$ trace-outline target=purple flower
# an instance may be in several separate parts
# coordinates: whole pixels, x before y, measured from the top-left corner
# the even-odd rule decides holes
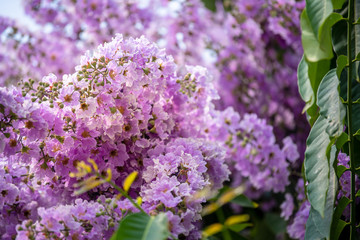
[[[74,86],[72,85],[68,85],[70,86],[63,87],[60,92],[59,98],[65,106],[70,106],[72,107],[77,105],[80,103],[79,100],[80,94],[79,92],[74,90]]]
[[[287,159],[292,163],[294,163],[299,157],[300,156],[298,152],[297,147],[293,142],[291,138],[292,137],[287,137],[283,139],[283,148],[282,150],[285,154]]]
[[[300,207],[300,208],[296,214],[295,215],[293,222],[287,227],[287,231],[290,237],[296,239],[303,240],[305,236],[305,228],[307,220],[309,216],[310,208],[310,203],[307,201],[305,201]]]
[[[285,196],[285,201],[281,204],[280,209],[281,207],[281,215],[279,215],[285,219],[285,220],[289,220],[289,219],[292,215],[294,208],[294,203],[293,198],[291,194],[287,193]]]

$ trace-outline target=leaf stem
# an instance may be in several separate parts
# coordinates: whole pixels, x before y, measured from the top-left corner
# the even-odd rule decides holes
[[[351,221],[350,226],[350,240],[354,240],[356,236],[356,204],[355,200],[356,196],[355,185],[355,173],[354,150],[354,137],[352,131],[352,73],[353,69],[352,58],[353,60],[352,51],[352,33],[353,27],[352,23],[354,18],[354,0],[349,0],[348,5],[348,16],[349,22],[348,20],[347,37],[347,52],[349,65],[347,77],[347,102],[348,100],[347,109],[347,127],[349,139],[349,155],[350,159],[351,179],[351,194],[350,198],[351,202],[350,209],[350,217]]]

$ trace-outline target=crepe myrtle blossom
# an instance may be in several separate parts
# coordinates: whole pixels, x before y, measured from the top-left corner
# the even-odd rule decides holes
[[[213,101],[219,99],[212,77],[205,68],[198,66],[186,66],[187,73],[179,74],[173,58],[144,37],[124,39],[119,33],[111,41],[99,46],[91,55],[88,51],[82,58],[74,73],[60,78],[50,73],[39,82],[32,80],[24,82],[21,89],[0,88],[0,107],[1,135],[4,140],[2,156],[5,161],[28,165],[27,172],[39,187],[30,188],[35,192],[28,196],[39,196],[31,207],[31,215],[20,215],[9,210],[9,216],[13,219],[6,229],[1,229],[1,235],[26,239],[35,236],[39,238],[48,236],[65,237],[72,234],[80,239],[96,238],[107,239],[114,230],[117,221],[124,216],[123,212],[136,211],[124,198],[116,199],[116,190],[107,183],[78,192],[79,196],[68,194],[88,179],[86,174],[75,179],[69,174],[76,172],[83,162],[92,159],[100,175],[111,171],[111,180],[120,187],[128,175],[136,170],[139,174],[128,193],[132,199],[142,198],[142,207],[148,214],[166,213],[170,222],[170,230],[174,236],[191,239],[201,238],[199,223],[201,219],[202,203],[206,202],[206,197],[195,197],[197,192],[203,189],[216,192],[230,176],[235,179],[240,179],[239,184],[245,182],[261,194],[266,191],[281,192],[288,183],[288,162],[297,156],[292,142],[288,140],[282,149],[277,143],[271,127],[254,114],[240,115],[230,108],[223,111],[215,109]],[[2,207],[13,207],[12,201],[22,201],[22,195],[17,196],[16,183],[10,183],[5,190],[10,203]],[[117,215],[104,214],[104,197],[123,209]],[[50,201],[45,204],[41,197],[56,194],[62,197],[60,202]],[[92,208],[91,212],[84,213],[84,208]],[[271,169],[265,168],[268,164],[273,165]]]
[[[186,76],[177,75],[174,59],[144,37],[136,39],[130,38],[125,41],[121,35],[117,35],[112,41],[100,46],[92,55],[88,53],[83,56],[76,73],[59,78],[52,74],[45,77],[38,83],[32,80],[24,82],[21,89],[0,89],[1,107],[1,135],[4,140],[2,156],[6,162],[14,159],[29,166],[27,173],[39,179],[37,184],[48,186],[50,181],[52,190],[63,195],[73,191],[75,180],[69,176],[69,172],[74,172],[79,162],[91,158],[99,167],[99,172],[111,169],[114,182],[121,185],[126,176],[133,171],[138,171],[140,176],[129,191],[131,198],[142,197],[144,209],[148,212],[170,211],[175,215],[170,219],[181,219],[181,225],[176,229],[175,221],[171,230],[174,234],[192,237],[201,235],[196,223],[200,220],[201,204],[206,198],[193,199],[191,195],[207,186],[215,191],[222,187],[224,181],[228,179],[229,171],[225,161],[226,150],[220,141],[211,141],[208,135],[198,129],[190,134],[187,123],[191,117],[200,116],[198,124],[206,125],[205,119],[212,118],[211,111],[215,111],[212,101],[217,95],[208,72],[202,67],[189,67]],[[115,189],[105,184],[77,197],[68,196],[58,203],[43,204],[40,200],[33,205],[32,215],[19,216],[9,211],[13,220],[6,230],[1,228],[1,236],[33,237],[46,237],[46,231],[53,237],[77,236],[81,239],[96,237],[106,239],[114,230],[115,224],[109,224],[110,219],[114,222],[121,219],[122,215],[101,217],[93,220],[94,216],[103,210],[96,200],[105,197],[115,197]],[[16,184],[8,183],[3,190],[8,200],[8,205],[1,203],[3,209],[22,200]],[[82,214],[85,208],[92,208],[94,212],[88,212],[89,216]],[[32,188],[35,193],[42,196],[42,189]],[[123,205],[129,211],[134,209],[130,205]],[[161,168],[173,162],[170,169]],[[162,210],[160,204],[167,207]],[[79,215],[70,215],[78,211]]]
[[[246,114],[241,117],[234,109],[228,108],[216,116],[212,126],[209,130],[217,139],[221,139],[226,144],[228,155],[228,164],[232,170],[233,184],[236,185],[243,183],[248,186],[248,193],[254,198],[260,197],[261,193],[268,191],[277,192],[283,192],[289,183],[289,173],[288,168],[295,158],[299,157],[296,146],[289,138],[282,147],[276,143],[276,139],[271,126],[266,124],[266,120],[258,118],[255,114]]]

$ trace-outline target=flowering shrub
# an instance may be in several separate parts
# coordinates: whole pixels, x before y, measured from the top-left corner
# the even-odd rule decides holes
[[[3,233],[4,237],[14,236],[16,224],[17,238],[61,238],[74,235],[78,238],[109,238],[119,220],[129,211],[139,211],[126,199],[118,199],[114,187],[98,180],[102,176],[110,179],[114,184],[121,185],[134,170],[140,174],[128,193],[130,198],[141,198],[144,211],[150,214],[166,213],[173,236],[201,237],[197,223],[201,218],[202,203],[206,200],[206,196],[193,197],[204,188],[215,191],[222,187],[225,180],[229,179],[229,166],[234,169],[232,176],[259,190],[281,192],[288,183],[287,158],[294,161],[298,156],[295,145],[290,141],[281,149],[276,143],[271,127],[254,115],[245,115],[243,119],[230,108],[223,112],[215,109],[212,100],[219,98],[210,77],[203,67],[187,67],[188,74],[178,77],[172,57],[144,38],[123,40],[122,35],[117,35],[111,42],[101,45],[91,56],[89,52],[81,58],[81,65],[76,67],[77,72],[59,79],[52,73],[37,83],[31,80],[24,83],[21,90],[1,88],[2,159],[4,167],[2,174],[3,186],[1,190],[7,202],[1,207],[13,221]],[[88,158],[100,176],[91,176],[90,170],[74,175],[80,168],[89,169]],[[29,179],[26,186],[18,185],[23,177],[13,182],[19,175],[20,168],[23,175]],[[28,187],[34,192],[29,196],[23,196],[19,193]],[[263,167],[272,162],[279,167],[269,171]],[[80,186],[77,197],[70,193]],[[8,171],[9,164],[18,171]],[[265,178],[272,179],[262,185]],[[9,210],[15,207],[19,210],[15,212]],[[74,176],[78,177],[80,182],[76,183]],[[61,196],[60,202],[55,196]]]
[[[25,11],[42,29],[30,31],[12,20],[0,16],[0,191],[0,235],[2,239],[124,239],[197,239],[215,236],[228,240],[242,238],[284,238],[288,236],[295,239],[346,237],[344,226],[351,225],[350,235],[354,236],[357,222],[355,215],[359,185],[356,143],[360,124],[357,120],[358,93],[355,81],[352,95],[345,91],[350,85],[345,76],[350,61],[356,63],[360,59],[345,51],[344,17],[336,12],[352,11],[351,0],[349,7],[342,6],[345,1],[326,1],[331,7],[324,9],[321,2],[292,0],[220,1],[207,0],[169,1],[61,0],[57,1],[29,0],[24,2]],[[354,122],[343,120],[353,112]],[[310,122],[312,128],[304,148]],[[356,44],[357,26],[353,27]],[[301,62],[302,42],[305,52]],[[346,110],[342,104],[354,107]]]
[[[41,26],[47,29],[46,33],[28,31],[14,22],[1,18],[0,22],[3,39],[3,47],[0,52],[4,59],[3,67],[0,71],[0,85],[23,78],[31,78],[37,81],[50,73],[58,75],[71,73],[79,60],[81,53],[111,39],[117,33],[121,33],[125,36],[139,37],[142,35],[166,48],[168,54],[172,55],[179,66],[179,70],[186,75],[185,64],[199,65],[207,67],[210,73],[216,77],[215,85],[221,97],[216,104],[221,109],[231,106],[241,114],[254,113],[271,123],[279,140],[291,135],[302,152],[308,128],[297,89],[296,70],[302,54],[299,17],[306,1],[259,0],[250,2],[241,0],[233,1],[226,1],[222,4],[214,2],[216,13],[206,8],[201,0],[181,1],[150,0],[147,4],[136,1],[95,0],[89,1],[48,1],[30,0],[24,2],[25,12]]]

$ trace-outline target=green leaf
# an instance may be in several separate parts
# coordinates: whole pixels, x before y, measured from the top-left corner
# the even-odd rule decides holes
[[[127,216],[121,221],[117,230],[110,240],[166,240],[169,236],[167,216],[163,213],[161,213],[156,216],[149,216],[143,213],[136,213]]]
[[[214,12],[216,12],[217,8],[216,10],[216,1],[214,0],[202,0],[202,1],[205,6],[205,7]]]
[[[11,137],[10,136],[10,133],[8,133],[4,132],[3,135],[7,138]]]
[[[341,9],[344,4],[346,0],[332,0],[333,8],[336,9]]]
[[[336,169],[336,174],[338,178],[340,178],[344,172],[348,170],[348,168],[346,168],[346,167],[342,165],[338,165]]]
[[[360,190],[358,190],[355,196],[358,197],[360,197]]]
[[[320,46],[320,44],[311,26],[310,20],[309,19],[305,10],[304,10],[301,15],[301,21],[300,19],[302,34],[301,33],[302,44],[304,49],[304,53],[306,57],[306,59],[310,61],[311,62],[316,62],[325,59],[331,59],[333,56],[332,50],[329,45]]]
[[[333,219],[331,227],[331,235],[330,233],[331,238],[329,239],[333,240],[337,240],[339,238],[335,236],[339,236],[342,230],[345,225],[343,225],[339,222],[341,221],[340,219],[344,210],[346,207],[351,201],[346,197],[343,197],[339,200],[334,212]]]
[[[321,216],[324,216],[325,207],[326,199],[326,194],[328,190],[329,186],[329,163],[326,155],[326,151],[330,141],[328,134],[326,133],[326,129],[328,126],[328,122],[325,118],[320,115],[311,130],[307,139],[306,146],[304,166],[305,166],[305,175],[306,179],[309,183],[307,187],[308,198],[313,208],[314,209],[319,212]]]
[[[320,109],[320,115],[321,115],[328,120],[328,125],[326,131],[330,137],[339,137],[343,131],[343,120],[346,114],[346,110],[340,99],[338,90],[339,86],[339,80],[336,74],[336,69],[331,69],[325,76],[321,82],[319,86],[317,96],[318,96],[317,103]]]
[[[334,205],[337,189],[337,179],[334,170],[332,166],[335,160],[336,150],[334,146],[331,148],[330,159],[330,163],[329,178],[325,180],[328,184],[328,190],[326,194],[326,198],[324,210],[323,215],[320,214],[318,210],[316,210],[312,205],[310,210],[309,217],[306,224],[305,240],[315,240],[330,239],[331,227],[332,220],[333,216]]]
[[[318,34],[320,27],[327,18],[333,11],[332,1],[330,0],[320,0],[322,1],[316,0],[306,0],[306,10],[309,20],[311,26],[316,36],[318,36]]]
[[[300,78],[303,78],[307,76],[301,75],[302,73],[303,75],[306,70],[306,66],[303,65],[307,64],[308,78],[310,79],[311,87],[313,92],[316,93],[318,89],[320,83],[325,74],[328,72],[330,65],[330,61],[328,60],[322,60],[318,62],[307,62],[305,58],[303,64],[300,68],[300,63],[299,66],[298,73],[300,74],[299,79],[300,82]],[[317,96],[314,94],[313,96],[314,102],[311,107],[307,110],[307,117],[309,122],[312,127],[313,125],[317,119],[318,115],[318,108],[316,104],[315,105]],[[300,89],[300,84],[299,87]]]
[[[344,21],[338,21],[332,28],[332,41],[334,49],[334,50],[338,56],[343,55],[347,56],[347,23]]]
[[[348,61],[347,57],[345,55],[342,55],[338,56],[338,57],[336,61],[337,63],[337,67],[336,72],[339,80],[341,75],[341,74],[346,65],[347,65]]]
[[[341,233],[346,225],[347,225],[349,224],[344,221],[340,219],[338,222],[336,229],[333,236],[332,234],[330,239],[333,240],[331,239],[338,240],[339,238]]]
[[[303,109],[302,113],[306,112],[315,102],[315,100],[314,91],[313,91],[309,76],[308,75],[308,66],[303,56],[298,66],[297,72],[298,84],[299,92],[301,97],[304,101],[306,103]]]
[[[319,34],[318,38],[321,47],[326,46],[328,46],[332,48],[332,41],[331,36],[332,26],[341,20],[345,19],[338,13],[333,12],[333,13],[330,14],[321,25],[319,29]]]
[[[317,111],[313,117],[312,117],[307,114],[307,119],[310,124],[311,128],[313,126],[319,116],[318,112]],[[314,106],[316,106],[316,112],[317,110],[317,105],[315,105],[317,104],[313,105],[311,109],[313,109]]]
[[[235,232],[239,232],[245,229],[245,228],[253,226],[253,224],[251,223],[242,223],[240,224],[236,224],[226,227],[229,229]]]
[[[319,11],[324,14],[316,15],[316,12],[320,10],[316,7],[324,4],[327,6],[330,0],[316,1],[307,0],[307,7],[302,13],[300,23],[301,24],[302,36],[301,37],[305,55],[307,60],[311,62],[316,62],[320,60],[327,59],[331,59],[333,56],[332,44],[331,33],[331,29],[334,24],[343,19],[343,18],[340,14],[332,12],[332,5],[330,12],[324,8],[325,12]],[[310,9],[308,7],[309,4],[309,7],[314,4],[316,6]]]
[[[358,129],[355,134],[352,135],[359,139],[360,137],[360,129]]]
[[[340,137],[337,138],[336,143],[337,150],[341,150],[341,149],[345,143],[349,141],[349,137],[348,137],[347,133],[343,132],[342,133],[340,136]]]
[[[245,195],[242,194],[238,196],[231,200],[231,202],[243,207],[253,208],[257,208],[258,206],[258,204],[252,201],[245,196]]]
[[[310,79],[311,84],[314,92],[317,93],[319,85],[321,81],[328,71],[329,71],[330,67],[330,61],[328,60],[321,60],[323,61],[315,62],[316,63],[311,62],[307,62],[308,68],[308,75]]]

